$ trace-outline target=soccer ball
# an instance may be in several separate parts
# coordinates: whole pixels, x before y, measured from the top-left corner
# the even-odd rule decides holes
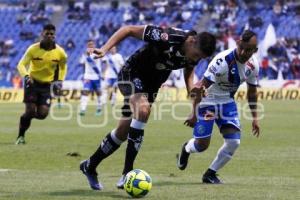
[[[152,187],[152,182],[151,178],[148,173],[140,169],[135,169],[129,172],[128,172],[125,178],[125,181],[124,188],[129,195],[135,198],[139,198],[144,196],[149,192]]]

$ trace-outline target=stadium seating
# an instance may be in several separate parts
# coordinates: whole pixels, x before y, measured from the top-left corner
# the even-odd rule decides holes
[[[294,20],[300,17],[296,16],[295,12],[292,11],[278,15],[277,15],[273,12],[272,8],[262,8],[256,7],[258,8],[246,10],[240,9],[236,20],[238,22],[237,25],[237,32],[241,32],[251,15],[252,16],[258,16],[262,17],[263,15],[263,26],[259,27],[253,29],[258,33],[259,37],[259,39],[263,39],[263,37],[268,26],[271,22],[274,26],[276,31],[277,36],[279,37],[294,38],[299,37],[300,31],[300,20]]]
[[[68,63],[69,71],[66,79],[76,80],[81,78],[82,71],[83,69],[78,65],[80,57],[84,52],[85,44],[89,37],[88,35],[92,28],[94,27],[98,28],[109,21],[115,26],[118,27],[124,24],[123,17],[125,10],[124,8],[114,9],[107,8],[107,9],[98,8],[90,10],[93,15],[91,15],[91,20],[89,21],[69,20],[67,17],[67,12],[64,16],[64,19],[61,24],[59,28],[57,36],[59,44],[65,44],[68,38],[72,38],[76,45],[75,49],[68,51]],[[142,45],[142,42],[134,39],[129,39],[122,42],[119,47],[119,51],[124,57],[128,57],[130,55],[137,49]],[[190,21],[182,24],[182,28],[187,29],[191,29],[195,25],[199,18],[201,14],[199,12],[195,12],[192,16]],[[152,23],[157,24],[164,22],[169,23],[168,18],[156,15]],[[105,41],[108,37],[108,35],[100,35],[100,39]]]
[[[90,12],[91,14],[91,20],[72,20],[68,19],[68,12],[64,13],[63,18],[57,28],[57,41],[61,46],[65,47],[67,40],[72,39],[75,44],[75,49],[67,50],[68,56],[68,70],[67,79],[72,80],[76,80],[81,79],[82,69],[79,65],[80,56],[84,53],[85,46],[89,36],[89,32],[94,28],[98,29],[109,21],[115,29],[126,23],[123,19],[123,15],[126,9],[122,7],[117,9],[107,8],[92,7]],[[0,79],[3,87],[3,81],[8,79],[8,70],[14,69],[26,49],[35,40],[21,40],[19,34],[23,29],[30,30],[37,35],[41,32],[42,24],[32,24],[26,21],[23,25],[18,24],[16,17],[22,12],[21,7],[8,6],[6,7],[0,7],[0,19],[2,20],[0,24],[0,41],[4,41],[11,38],[14,42],[14,47],[17,51],[15,55],[10,57],[10,69],[4,68],[0,66],[1,75]],[[278,37],[295,38],[300,36],[300,20],[294,20],[298,16],[293,12],[287,12],[276,16],[271,8],[264,6],[258,6],[254,9],[245,9],[239,8],[236,18],[237,24],[236,33],[240,33],[251,16],[263,16],[262,26],[253,28],[258,33],[259,39],[263,38],[267,27],[269,23],[273,23]],[[141,23],[149,23],[161,25],[170,25],[175,24],[176,17],[180,11],[175,11],[169,16],[165,16],[156,14],[154,9],[147,12],[153,16],[152,21],[142,22],[135,21],[130,23],[136,24]],[[118,48],[120,52],[125,58],[131,54],[144,43],[133,39],[129,39],[122,42]],[[197,9],[191,9],[192,16],[188,20],[177,23],[177,27],[185,29],[191,29],[195,27],[202,15],[201,8]],[[106,34],[100,34],[98,44],[105,42],[111,33]],[[134,12],[136,8],[131,8],[130,12]],[[48,14],[52,14],[51,10],[47,10]],[[204,66],[202,61],[199,65]],[[195,70],[199,72],[204,70]]]

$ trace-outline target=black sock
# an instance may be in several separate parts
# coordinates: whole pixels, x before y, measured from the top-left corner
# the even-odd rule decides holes
[[[31,121],[32,118],[27,116],[24,114],[20,117],[19,128],[19,133],[18,137],[23,136],[24,138],[25,134],[25,131],[30,127]]]
[[[205,175],[215,175],[216,173],[217,172],[211,169],[209,167],[205,173]]]
[[[110,155],[120,147],[120,145],[114,142],[111,136],[111,133],[107,134],[96,151],[90,158],[90,162],[88,168],[89,171],[91,172],[95,172],[96,168],[102,160],[109,156]]]
[[[133,164],[136,157],[141,146],[143,139],[144,134],[144,130],[138,129],[137,129],[130,127],[128,137],[128,142],[126,152],[125,162],[123,172],[122,174],[124,175],[126,174],[133,169]]]

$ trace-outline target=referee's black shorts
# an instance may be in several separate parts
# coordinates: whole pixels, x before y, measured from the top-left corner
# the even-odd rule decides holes
[[[37,105],[45,105],[49,107],[51,104],[51,93],[50,91],[51,83],[41,83],[34,80],[33,84],[30,84],[28,87],[24,86],[24,97],[23,102],[26,103],[33,103]]]

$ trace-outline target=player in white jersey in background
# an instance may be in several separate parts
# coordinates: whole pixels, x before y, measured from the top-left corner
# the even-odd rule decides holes
[[[123,66],[125,62],[121,54],[118,53],[116,47],[113,47],[110,51],[110,53],[106,55],[103,59],[103,63],[105,63],[105,67],[104,71],[105,75],[105,88],[103,92],[103,103],[106,103],[108,96],[111,101],[111,104],[114,105],[116,101],[117,87],[117,77],[120,70]]]
[[[86,109],[88,103],[89,97],[90,92],[95,92],[97,97],[97,106],[96,115],[100,115],[101,113],[101,109],[102,105],[101,100],[101,70],[102,72],[101,65],[101,60],[99,59],[94,59],[92,55],[87,52],[85,52],[82,56],[80,60],[80,61],[84,66],[83,87],[83,89],[81,93],[80,106],[80,115],[83,116],[85,115]],[[87,44],[87,48],[95,48],[95,42],[92,40],[88,40]]]
[[[216,157],[202,177],[202,181],[205,183],[218,184],[223,182],[216,176],[216,172],[224,166],[232,157],[240,144],[241,130],[239,118],[236,104],[234,100],[234,95],[241,83],[246,82],[248,86],[247,96],[249,105],[253,119],[252,124],[252,134],[258,137],[260,133],[260,129],[258,124],[256,108],[257,100],[257,92],[259,65],[258,61],[253,54],[257,51],[257,37],[254,32],[247,30],[242,35],[240,39],[237,43],[237,48],[224,51],[216,55],[209,65],[202,80],[197,83],[192,91],[194,95],[193,112],[185,122],[186,126],[194,127],[193,138],[186,142],[183,146],[180,154],[177,158],[177,167],[182,170],[186,168],[190,153],[199,153],[204,151],[209,147],[214,121],[218,125],[220,132],[224,139],[224,144],[219,150]],[[206,95],[204,93],[206,88]]]
[[[178,101],[179,99],[179,90],[184,83],[183,69],[179,69],[177,70],[173,70],[168,78],[168,79],[162,86],[162,87],[171,88],[175,88],[176,90],[175,97],[175,101]]]

